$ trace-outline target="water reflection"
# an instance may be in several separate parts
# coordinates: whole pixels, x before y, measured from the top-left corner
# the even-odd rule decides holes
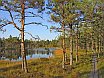
[[[54,52],[55,48],[36,48],[32,49],[27,49],[26,52],[27,53],[26,56],[27,60],[34,58],[48,58],[53,56],[54,54]],[[12,49],[7,49],[9,50],[4,50],[0,52],[0,59],[3,60],[17,61],[21,61],[22,60],[20,50]]]

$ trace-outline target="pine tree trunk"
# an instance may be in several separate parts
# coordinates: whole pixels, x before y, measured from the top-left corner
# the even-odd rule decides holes
[[[72,67],[73,63],[73,44],[72,31],[72,24],[70,27],[70,64]]]
[[[85,46],[86,56],[87,54],[87,36],[85,39]]]
[[[25,6],[24,1],[21,5],[22,7],[21,16],[22,14],[21,25],[21,30],[22,28],[21,33],[21,52],[22,56],[21,54],[22,58],[22,70],[26,72],[27,74],[28,70],[27,67],[26,54],[25,50],[24,37],[24,29],[25,17],[25,13],[24,12]]]
[[[65,43],[65,29],[63,25],[63,43],[62,41],[63,47],[63,59],[62,68],[65,69],[66,56]]]
[[[92,54],[94,54],[94,43],[93,34],[91,32],[91,34],[92,46],[91,44],[92,48]]]
[[[78,27],[77,25],[77,29],[76,38],[76,62],[78,62]]]
[[[26,55],[24,42],[24,33],[25,32],[21,31],[21,52],[22,56],[21,54],[22,58],[22,70],[26,72],[27,72],[27,66]]]
[[[99,56],[101,49],[100,50],[101,43],[100,42],[100,38],[99,36],[98,45],[98,58],[101,56]]]
[[[98,46],[98,40],[96,40],[96,45],[95,43],[96,47],[96,53],[98,53],[98,48],[99,44]]]

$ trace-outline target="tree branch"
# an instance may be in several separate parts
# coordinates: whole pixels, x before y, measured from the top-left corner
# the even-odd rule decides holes
[[[36,16],[24,16],[27,17],[38,17]]]
[[[0,29],[9,24],[11,24],[11,22],[7,22],[9,23],[1,24],[0,25]]]
[[[36,34],[37,38],[32,35],[32,34],[28,32],[23,32],[29,34],[30,36],[36,40],[36,39],[40,40],[39,36],[37,35]]]
[[[1,9],[0,7],[0,10],[4,11],[8,11],[9,10]]]
[[[12,22],[8,21],[7,22],[9,23],[1,24],[0,27],[1,25],[0,29],[1,28],[9,24],[13,24],[15,28],[17,28],[20,32],[21,30],[16,24],[14,21],[12,14],[10,10],[10,8],[9,10],[7,6],[5,6],[7,10],[3,9],[0,9],[0,10],[9,12]]]
[[[35,24],[47,27],[48,30],[48,26],[46,25],[41,24],[43,23],[32,22],[30,23],[25,24],[26,27],[26,25]]]
[[[16,27],[14,28],[17,28],[20,32],[21,30],[16,24],[12,22],[7,22],[9,23],[2,24],[0,25],[0,29],[1,29],[5,26],[11,24],[12,24]]]
[[[3,33],[7,30],[3,30],[5,29],[0,28],[0,31],[3,31]]]
[[[23,32],[29,34],[32,38],[36,40],[36,39],[40,40],[40,37],[37,35],[36,34],[37,38],[32,35],[32,34],[28,32]],[[19,34],[19,39],[21,35],[22,34]]]
[[[44,18],[39,15],[35,14],[32,12],[26,12],[33,15],[33,17],[39,17],[43,19]],[[27,17],[29,16],[24,16]]]
[[[16,28],[20,31],[22,30],[15,24],[11,11],[8,9],[8,11],[12,20],[11,24],[13,24],[15,28]]]

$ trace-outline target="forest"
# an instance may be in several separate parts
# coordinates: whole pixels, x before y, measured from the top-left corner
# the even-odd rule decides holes
[[[0,0],[0,33],[4,34],[8,30],[12,34],[9,34],[9,38],[4,35],[4,37],[0,36],[0,78],[104,78],[104,25],[104,0]],[[51,32],[49,33],[60,33],[56,37],[51,40],[49,40],[47,35],[47,39],[41,39],[39,33],[44,33],[41,27],[45,28],[47,28],[43,30],[47,30]],[[34,34],[36,32],[32,33],[28,32],[27,29],[33,31],[33,29],[32,25],[36,25],[34,26],[40,27],[40,31],[35,37]],[[11,29],[13,29],[11,27],[14,27],[14,31],[18,31],[19,32],[18,36],[12,36],[13,30],[9,30],[9,29],[5,27],[9,27]],[[25,38],[27,33],[29,35],[29,39]],[[46,23],[45,19],[47,22],[51,23],[51,27],[50,24]],[[5,16],[7,17],[3,17],[3,15]],[[47,17],[43,16],[47,15]],[[28,27],[31,26],[31,28]],[[40,21],[42,20],[43,22]]]

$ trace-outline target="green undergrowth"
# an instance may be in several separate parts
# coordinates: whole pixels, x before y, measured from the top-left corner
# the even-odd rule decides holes
[[[98,66],[97,64],[98,70],[99,78],[104,78],[104,57],[100,57],[102,58],[98,59]]]
[[[91,71],[91,59],[90,55],[85,55],[87,56],[80,56],[80,58],[78,59],[80,59],[78,63],[75,63],[75,59],[74,62],[73,66],[70,66],[69,64],[69,60],[67,60],[65,69],[62,69],[62,56],[55,56],[51,58],[47,58],[33,59],[27,61],[28,63],[28,68],[29,72],[28,73],[24,73],[21,69],[21,62],[16,62],[2,61],[4,60],[0,61],[0,78],[89,78],[89,75]],[[100,75],[103,74],[104,70],[103,67],[104,69],[104,64],[100,61],[104,61],[104,60],[100,60],[102,59],[103,59],[103,57],[100,59],[99,58],[100,62],[98,62],[98,68],[100,73],[99,73]],[[68,57],[67,59],[69,59]]]

